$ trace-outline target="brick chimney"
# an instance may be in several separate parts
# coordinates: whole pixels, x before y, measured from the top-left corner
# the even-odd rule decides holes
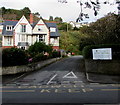
[[[30,24],[33,25],[33,14],[31,12],[30,17]]]

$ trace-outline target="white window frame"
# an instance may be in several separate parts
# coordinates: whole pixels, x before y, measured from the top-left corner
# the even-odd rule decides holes
[[[13,25],[6,25],[6,31],[13,31]]]
[[[50,27],[50,32],[56,32],[56,28],[54,27]]]

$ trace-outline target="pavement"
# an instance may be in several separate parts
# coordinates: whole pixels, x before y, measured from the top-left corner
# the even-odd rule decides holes
[[[120,84],[120,76],[118,75],[106,75],[93,73],[86,73],[87,80],[90,82],[97,83],[107,83]]]

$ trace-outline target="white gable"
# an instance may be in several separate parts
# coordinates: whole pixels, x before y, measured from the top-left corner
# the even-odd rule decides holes
[[[22,17],[18,22],[14,28],[15,32],[20,33],[21,25],[26,25],[26,33],[28,34],[32,34],[32,27],[28,21],[25,17],[26,16],[22,16]]]
[[[33,30],[33,34],[47,34],[49,30],[48,28],[42,19],[41,18],[35,26]]]

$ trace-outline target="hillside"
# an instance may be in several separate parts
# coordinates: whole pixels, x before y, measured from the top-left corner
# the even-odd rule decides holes
[[[5,7],[1,7],[0,9],[1,11],[3,20],[19,20],[24,14],[25,16],[29,21],[29,16],[31,12],[31,11],[28,7],[24,7],[24,8],[20,10],[12,9],[6,9]],[[38,21],[39,19],[40,14],[37,12],[35,13],[33,13],[34,17],[34,21]]]

